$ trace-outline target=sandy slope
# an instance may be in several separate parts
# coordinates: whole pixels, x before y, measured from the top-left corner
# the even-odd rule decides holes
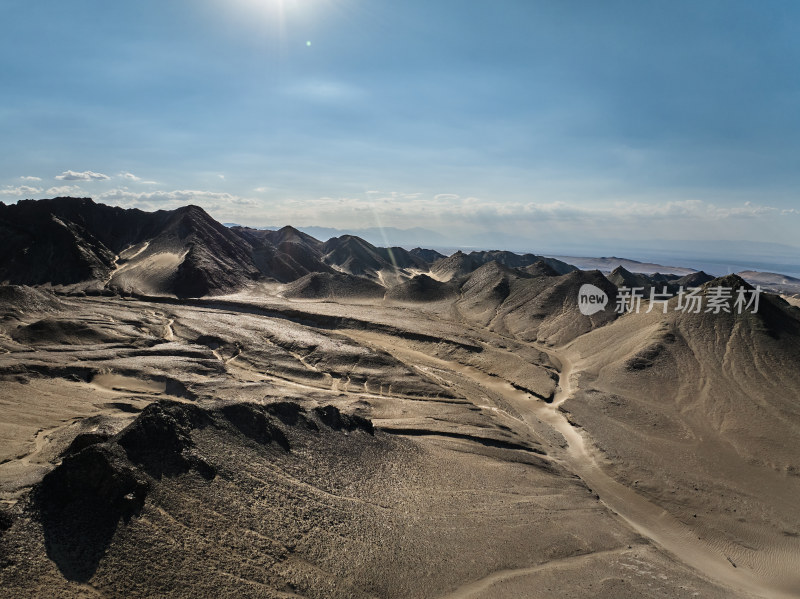
[[[764,324],[754,319],[719,319],[703,326],[694,318],[634,314],[576,341],[568,351],[578,370],[579,390],[563,405],[601,451],[595,457],[615,478],[676,518],[715,555],[714,572],[727,570],[721,556],[736,564],[736,576],[759,580],[777,596],[779,591],[793,595],[800,591],[800,580],[797,573],[799,515],[796,502],[800,487],[796,473],[798,438],[798,383],[793,365],[798,354],[788,321],[781,340],[765,333]],[[693,545],[677,537],[676,542],[682,553]],[[646,354],[647,362],[631,362]]]
[[[479,370],[456,363],[438,362],[438,367],[450,369],[468,377],[482,386],[496,392],[521,415],[522,419],[534,429],[541,427],[541,423],[548,425],[563,436],[565,447],[549,448],[552,456],[567,468],[581,477],[611,510],[618,514],[638,533],[651,540],[687,565],[729,588],[745,594],[768,597],[794,597],[794,575],[786,576],[786,570],[796,554],[787,555],[789,563],[772,563],[757,573],[734,566],[726,554],[713,545],[698,538],[693,530],[672,516],[669,512],[632,489],[618,482],[602,468],[590,441],[586,441],[579,429],[575,428],[559,408],[573,393],[573,367],[565,352],[550,350],[552,358],[561,363],[561,386],[551,405],[536,401],[531,396],[494,377],[485,374]],[[521,576],[529,576],[546,568],[534,567],[520,572],[495,573],[490,579],[468,584],[451,597],[477,597],[489,592],[511,579]],[[414,363],[425,360],[424,356],[412,350],[398,350],[394,341],[396,352]]]
[[[5,423],[13,426],[34,419],[3,445],[8,486],[3,493],[12,527],[0,535],[0,582],[21,597],[43,592],[70,597],[94,591],[110,596],[145,596],[160,592],[183,596],[430,597],[781,597],[795,590],[796,536],[746,533],[764,528],[757,519],[737,529],[719,492],[754,501],[741,509],[749,519],[761,509],[768,521],[787,522],[798,516],[792,479],[773,468],[793,461],[792,451],[776,454],[771,467],[736,457],[728,439],[739,439],[739,451],[757,452],[753,434],[740,436],[730,419],[685,429],[699,414],[690,407],[689,367],[633,373],[624,365],[659,334],[659,321],[618,319],[559,347],[538,345],[520,324],[521,337],[484,328],[463,302],[419,306],[292,301],[264,294],[207,300],[66,298],[63,312],[21,314],[2,323]],[[52,548],[47,520],[39,521],[26,489],[59,461],[59,454],[82,432],[110,439],[155,397],[166,397],[211,411],[239,402],[294,402],[307,411],[328,404],[372,419],[376,433],[309,432],[284,421],[274,423],[291,442],[289,452],[269,442],[254,445],[226,426],[191,430],[192,451],[219,474],[209,479],[190,469],[155,478],[142,470],[150,489],[138,515],[117,525],[90,553],[98,561],[78,576]],[[670,371],[682,394],[672,405],[658,393]],[[680,452],[672,441],[682,429],[707,439]],[[721,381],[707,377],[706,401],[719,395]],[[700,482],[710,485],[690,498],[681,485]],[[747,375],[743,388],[756,397],[759,381]],[[767,339],[759,348],[782,365]],[[798,422],[782,407],[782,427]],[[794,381],[783,378],[775,389],[793,390]],[[643,413],[660,426],[643,430]],[[625,398],[627,409],[610,411]],[[689,359],[683,348],[672,359]],[[738,536],[722,542],[723,530]],[[703,505],[702,520],[690,516]],[[523,322],[519,308],[510,322]]]

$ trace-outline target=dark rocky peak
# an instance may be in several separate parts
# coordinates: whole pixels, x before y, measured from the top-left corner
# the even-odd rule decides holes
[[[715,278],[703,271],[698,271],[679,278],[674,281],[675,285],[680,285],[686,287],[698,287],[712,280]]]
[[[412,268],[423,270],[428,270],[429,266],[425,260],[414,255],[402,247],[394,246],[392,247],[376,247],[375,250],[385,261],[397,268],[403,269]]]
[[[409,251],[410,254],[417,257],[422,259],[430,265],[431,264],[438,260],[446,257],[446,256],[435,250],[417,247]]]
[[[558,276],[561,274],[551,266],[543,260],[540,260],[524,268],[524,272],[534,276],[548,276],[546,277]]]
[[[267,236],[275,245],[279,245],[283,243],[300,243],[318,249],[324,243],[312,236],[302,232],[295,228],[287,225],[276,231],[269,231]]]

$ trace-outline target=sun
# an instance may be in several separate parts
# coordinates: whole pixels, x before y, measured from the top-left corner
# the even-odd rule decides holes
[[[205,0],[207,6],[211,7],[210,16],[233,35],[245,37],[249,39],[267,40],[277,43],[283,52],[293,45],[312,48],[309,35],[315,31],[333,15],[338,13],[351,0]]]
[[[212,0],[218,7],[223,9],[229,16],[242,23],[257,27],[285,29],[291,23],[301,24],[316,21],[323,17],[327,4],[332,4],[332,0]]]
[[[267,16],[284,15],[288,13],[295,13],[304,12],[311,8],[312,1],[308,0],[236,0],[235,4],[241,5],[242,8],[253,13]]]

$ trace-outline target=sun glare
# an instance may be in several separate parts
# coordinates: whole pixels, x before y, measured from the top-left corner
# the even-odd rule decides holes
[[[318,21],[326,11],[326,8],[332,4],[331,0],[234,0],[226,2],[222,0],[212,0],[216,16],[233,22],[237,30],[247,29],[285,41],[291,29],[304,28],[312,21]],[[293,23],[298,27],[290,27]],[[305,39],[299,43],[305,44]]]
[[[237,5],[244,11],[254,15],[269,17],[282,17],[289,14],[301,14],[309,12],[313,10],[315,2],[312,0],[238,0],[233,4]]]

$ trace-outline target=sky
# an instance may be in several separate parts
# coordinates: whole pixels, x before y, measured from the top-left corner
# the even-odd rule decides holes
[[[114,205],[152,210],[197,203],[220,221],[255,225],[426,228],[444,243],[556,249],[582,245],[610,250],[671,240],[753,242],[800,245],[800,3],[792,1],[497,0],[185,0],[118,2],[87,0],[0,0],[0,202],[71,194]]]

